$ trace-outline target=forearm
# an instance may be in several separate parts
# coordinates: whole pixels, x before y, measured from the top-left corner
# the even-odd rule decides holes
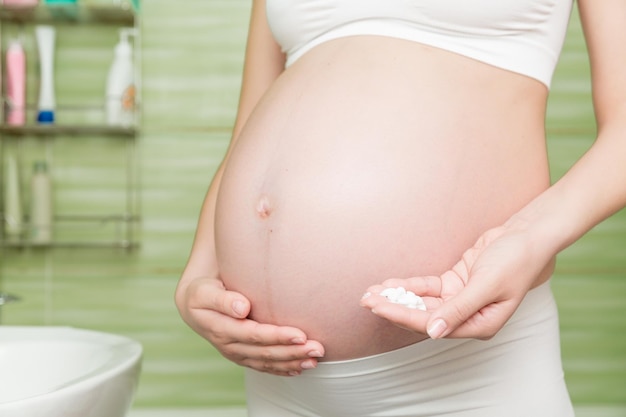
[[[526,228],[541,249],[555,255],[573,243],[591,229],[626,205],[626,123],[626,106],[622,106],[625,110],[611,118],[612,122],[607,122],[600,125],[598,137],[594,144],[582,158],[556,183],[540,195],[511,219],[509,223]]]
[[[222,163],[218,169],[209,188],[202,205],[193,244],[188,261],[181,277],[181,285],[194,278],[214,273],[218,270],[214,239],[214,227],[215,209],[218,191],[225,163]]]

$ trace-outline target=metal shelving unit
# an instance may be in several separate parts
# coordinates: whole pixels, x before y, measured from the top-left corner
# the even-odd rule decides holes
[[[138,233],[140,218],[139,179],[137,144],[140,134],[139,129],[140,97],[139,39],[135,38],[135,60],[137,72],[136,120],[134,125],[129,127],[114,127],[101,124],[81,123],[44,125],[28,124],[21,126],[11,126],[0,122],[0,218],[2,225],[0,229],[0,254],[6,250],[40,247],[111,247],[129,249],[139,246]],[[5,181],[4,174],[6,147],[11,147],[17,149],[18,158],[23,158],[23,148],[25,143],[35,143],[41,148],[47,161],[52,165],[52,156],[55,143],[59,139],[76,141],[75,146],[83,146],[93,138],[123,142],[125,179],[123,208],[114,213],[58,213],[53,216],[54,229],[80,230],[81,239],[71,240],[53,240],[48,244],[43,245],[30,242],[25,232],[20,240],[7,240],[5,234],[4,193]],[[139,28],[138,17],[128,1],[117,1],[107,5],[94,5],[87,2],[64,6],[53,6],[39,5],[33,8],[23,9],[14,9],[0,6],[0,28],[15,26],[22,28],[38,24],[51,24],[57,26],[96,26],[116,28],[131,27]],[[93,231],[93,235],[100,236],[97,230],[107,228],[107,236],[114,235],[105,239],[97,238],[89,239],[89,230]],[[84,109],[88,109],[93,104],[85,103]],[[80,105],[70,111],[81,111]],[[24,223],[28,229],[28,218],[24,218]],[[27,105],[32,112],[32,103]]]

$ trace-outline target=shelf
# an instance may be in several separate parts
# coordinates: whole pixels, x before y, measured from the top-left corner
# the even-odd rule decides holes
[[[85,23],[109,25],[123,25],[134,26],[135,14],[133,9],[129,3],[125,2],[118,6],[66,4],[68,5],[55,4],[51,5],[39,5],[35,7],[24,8],[0,6],[0,20],[8,22],[18,23],[47,23],[51,24],[64,23]]]
[[[59,248],[72,249],[95,248],[107,248],[132,249],[139,248],[139,242],[119,241],[106,241],[98,242],[94,241],[66,242],[54,242],[47,244],[36,244],[28,242],[13,242],[5,241],[0,243],[0,247],[10,249],[38,249]]]
[[[15,250],[45,251],[60,248],[117,248],[130,250],[139,246],[138,236],[140,221],[139,181],[136,146],[140,134],[139,117],[134,119],[133,124],[125,126],[110,126],[106,124],[105,109],[102,104],[101,93],[94,97],[92,89],[86,90],[71,90],[69,98],[65,97],[65,105],[56,107],[56,121],[52,124],[37,124],[35,117],[37,106],[27,102],[25,108],[27,124],[19,126],[9,125],[4,120],[4,113],[0,111],[0,248],[8,252]],[[52,223],[54,240],[45,244],[31,242],[26,228],[19,238],[5,235],[3,218],[5,179],[3,175],[5,152],[10,152],[22,166],[36,155],[51,166],[64,164],[81,166],[87,162],[79,158],[73,160],[63,153],[67,146],[89,152],[101,145],[108,151],[119,153],[120,157],[106,167],[116,170],[115,175],[125,178],[124,190],[121,184],[116,185],[115,191],[120,195],[109,204],[106,200],[103,206],[81,205],[83,214],[67,214],[65,205],[54,217]],[[74,51],[84,48],[103,48],[99,41],[117,29],[127,27],[134,28],[139,35],[138,17],[139,0],[79,0],[75,3],[47,4],[42,0],[33,7],[0,6],[0,26],[3,37],[29,35],[33,25],[46,24],[55,26],[61,34],[78,32],[79,36],[60,43],[59,48]],[[138,50],[135,56],[137,85],[140,85],[140,63]],[[77,178],[77,183],[86,184],[93,182],[93,177]],[[71,74],[60,72],[63,82],[72,82]],[[6,99],[0,96],[0,109],[6,108]],[[139,93],[136,98],[136,111],[139,116]],[[34,47],[36,41],[29,39],[26,45]],[[26,190],[27,180],[17,185]],[[91,45],[90,40],[97,37],[97,45]],[[138,41],[132,45],[138,49],[141,45]],[[0,249],[0,264],[4,255]],[[64,157],[55,159],[57,152]],[[27,53],[35,53],[32,49],[27,49]],[[71,96],[76,92],[80,93],[77,97]],[[72,173],[68,171],[66,182]],[[81,37],[85,32],[90,35]]]
[[[94,126],[72,125],[28,125],[20,126],[0,125],[0,135],[17,136],[38,136],[42,137],[49,136],[74,135],[99,135],[124,138],[132,138],[136,136],[138,131],[135,127]]]
[[[116,248],[131,249],[139,246],[138,242],[128,239],[117,238],[108,240],[66,240],[52,241],[48,243],[37,243],[31,242],[27,239],[21,238],[18,240],[0,240],[0,248],[15,249],[23,249],[30,248],[35,249],[39,248],[43,249],[50,248],[83,248],[87,247],[92,248]],[[140,221],[139,215],[125,214],[95,215],[71,214],[59,215],[54,217],[54,224],[71,222],[76,223],[95,223],[103,225],[108,223],[127,224],[129,228]]]

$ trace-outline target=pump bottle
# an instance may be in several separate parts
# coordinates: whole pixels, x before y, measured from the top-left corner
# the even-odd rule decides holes
[[[122,126],[126,127],[130,126],[134,123],[135,103],[135,82],[133,60],[133,49],[128,37],[135,35],[135,30],[131,28],[124,28],[120,30],[120,39],[114,50],[114,59],[108,74],[106,89],[106,116],[107,124],[113,126]]]

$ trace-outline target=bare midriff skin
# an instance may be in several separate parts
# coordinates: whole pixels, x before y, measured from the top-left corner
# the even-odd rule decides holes
[[[425,337],[399,328],[358,305],[366,288],[390,278],[440,274],[450,268],[485,230],[499,225],[550,185],[544,137],[544,117],[547,89],[538,81],[445,51],[404,40],[381,37],[350,37],[327,42],[310,51],[283,73],[250,116],[229,159],[221,182],[216,211],[216,246],[221,277],[227,288],[246,294],[252,305],[251,318],[260,322],[298,327],[325,346],[325,360],[340,360],[381,353],[419,341]]]

